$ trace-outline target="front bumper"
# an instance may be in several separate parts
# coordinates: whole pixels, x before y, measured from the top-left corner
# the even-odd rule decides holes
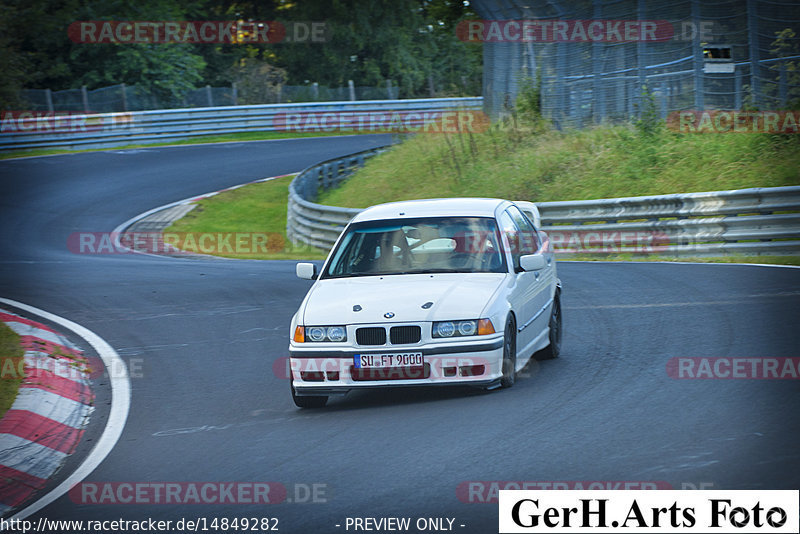
[[[293,343],[290,347],[290,365],[292,385],[297,396],[346,394],[350,390],[393,387],[465,385],[490,388],[498,384],[502,373],[503,334],[466,342],[460,340],[456,343],[432,343],[413,346],[394,346],[359,348],[351,347],[326,350],[318,345],[308,347]],[[413,367],[393,367],[381,369],[360,369],[355,366],[356,355],[405,354],[422,353],[425,365]]]

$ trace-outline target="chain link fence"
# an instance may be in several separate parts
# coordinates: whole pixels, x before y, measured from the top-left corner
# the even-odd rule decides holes
[[[561,126],[579,127],[600,122],[626,120],[638,116],[643,108],[643,92],[645,85],[661,118],[677,110],[742,109],[782,109],[800,104],[800,0],[677,0],[670,2],[639,0],[475,0],[472,5],[488,29],[490,21],[504,21],[536,21],[540,24],[561,24],[561,31],[542,36],[542,32],[529,34],[533,39],[505,39],[514,32],[494,34],[494,39],[484,39],[483,92],[486,112],[495,118],[511,110],[525,78],[535,79],[539,76],[543,114]],[[629,40],[599,39],[578,30],[593,29],[604,32],[622,20],[616,29],[624,32],[625,21],[648,22],[658,29],[658,40],[638,39]],[[595,21],[601,21],[594,29],[588,26]]]
[[[121,84],[90,90],[85,88],[54,91],[47,89],[27,89],[22,91],[21,96],[26,105],[25,109],[31,111],[56,112],[79,112],[102,113],[166,109],[211,107],[258,104],[369,100],[395,100],[399,98],[399,88],[387,80],[386,87],[365,87],[352,85],[347,87],[330,87],[314,83],[300,86],[286,85],[280,86],[266,97],[257,102],[247,101],[239,96],[235,84],[227,87],[205,87],[188,92],[180,99],[160,97],[140,87]]]

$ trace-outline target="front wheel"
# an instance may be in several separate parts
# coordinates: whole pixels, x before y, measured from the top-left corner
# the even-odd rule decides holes
[[[503,388],[509,388],[514,385],[516,377],[516,324],[513,316],[509,316],[505,327],[504,334],[502,370],[502,377],[500,383]]]
[[[549,345],[540,351],[538,359],[552,359],[556,358],[560,355],[563,333],[562,314],[560,300],[560,294],[556,293],[553,304],[553,307],[549,323]]]
[[[300,408],[321,408],[325,406],[328,400],[328,396],[297,396],[293,386],[290,383],[292,398],[296,406]]]

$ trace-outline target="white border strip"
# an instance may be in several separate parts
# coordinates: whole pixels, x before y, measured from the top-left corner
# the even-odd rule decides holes
[[[100,357],[107,369],[115,369],[110,379],[110,384],[112,389],[111,406],[106,426],[97,442],[81,465],[54,489],[10,518],[11,519],[23,519],[40,510],[68,492],[70,488],[88,476],[109,454],[121,436],[130,409],[131,387],[126,365],[113,348],[95,333],[72,321],[23,303],[0,297],[0,303],[5,304],[38,316],[70,330],[90,344]]]

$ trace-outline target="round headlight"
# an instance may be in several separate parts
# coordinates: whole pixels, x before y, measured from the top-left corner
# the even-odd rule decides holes
[[[455,332],[455,328],[453,322],[441,322],[437,324],[437,335],[441,337],[449,337],[453,336]]]
[[[320,327],[313,327],[308,329],[307,328],[307,332],[308,338],[312,341],[319,342],[325,340],[325,329]]]
[[[346,333],[343,327],[338,326],[336,327],[332,327],[328,328],[327,335],[329,340],[335,342],[343,341],[346,337]]]
[[[461,336],[470,336],[475,334],[476,330],[476,325],[474,321],[462,321],[458,323],[458,330]]]

